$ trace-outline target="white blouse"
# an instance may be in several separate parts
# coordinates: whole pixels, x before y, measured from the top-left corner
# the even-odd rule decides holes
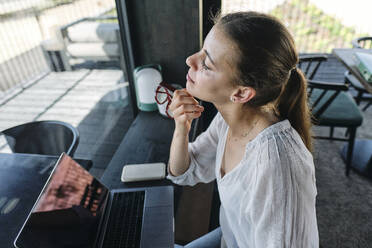
[[[252,247],[265,248],[291,247],[296,248],[319,247],[319,242],[315,204],[317,194],[313,158],[305,146],[300,136],[287,120],[282,121],[268,127],[261,132],[251,141],[247,144],[243,158],[237,166],[221,178],[220,168],[228,130],[228,126],[222,117],[218,112],[207,130],[198,136],[196,140],[188,146],[191,163],[189,169],[182,175],[174,177],[168,173],[167,178],[180,185],[194,185],[200,182],[207,183],[217,178],[217,183],[221,202],[220,215],[220,224],[225,242],[229,248],[248,248]]]

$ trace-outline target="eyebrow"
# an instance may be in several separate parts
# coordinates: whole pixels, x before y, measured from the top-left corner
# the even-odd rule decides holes
[[[216,65],[209,54],[206,49],[203,49],[203,50],[213,65],[216,66]]]

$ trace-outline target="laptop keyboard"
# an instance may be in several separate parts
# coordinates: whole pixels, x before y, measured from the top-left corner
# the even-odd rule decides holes
[[[103,247],[108,248],[115,248],[119,247],[128,248],[135,248],[140,247],[140,242],[142,222],[143,210],[144,203],[145,191],[137,191],[133,192],[126,192],[118,193],[114,194],[113,199],[113,206],[110,212],[109,220],[109,224],[107,228]]]

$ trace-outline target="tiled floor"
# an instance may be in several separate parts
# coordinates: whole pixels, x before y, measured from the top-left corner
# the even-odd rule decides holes
[[[128,104],[127,83],[123,82],[122,73],[120,70],[111,69],[107,70],[90,69],[80,69],[74,71],[51,73],[4,104],[0,106],[0,128],[1,130],[27,122],[41,120],[57,120],[66,122],[71,124],[79,129],[80,137],[80,141],[74,157],[93,160],[93,164],[92,173],[100,176],[110,160],[112,156],[127,130],[132,120],[132,111]]]

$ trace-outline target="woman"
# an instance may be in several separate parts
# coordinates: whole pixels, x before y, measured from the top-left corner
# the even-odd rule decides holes
[[[255,12],[239,12],[224,16],[218,20],[207,36],[202,50],[187,58],[186,63],[190,67],[187,76],[186,88],[175,92],[170,107],[176,124],[170,152],[168,171],[168,178],[175,183],[182,185],[194,185],[199,182],[208,183],[216,178],[221,201],[220,216],[220,228],[185,247],[215,247],[212,243],[217,241],[230,247],[291,247],[302,248],[319,246],[315,206],[316,190],[313,159],[311,153],[310,114],[307,104],[306,81],[301,71],[296,68],[298,58],[293,39],[287,29],[275,17]],[[189,143],[188,138],[192,120],[201,116],[203,110],[194,97],[214,104],[218,111],[208,129],[197,138],[194,143]]]

